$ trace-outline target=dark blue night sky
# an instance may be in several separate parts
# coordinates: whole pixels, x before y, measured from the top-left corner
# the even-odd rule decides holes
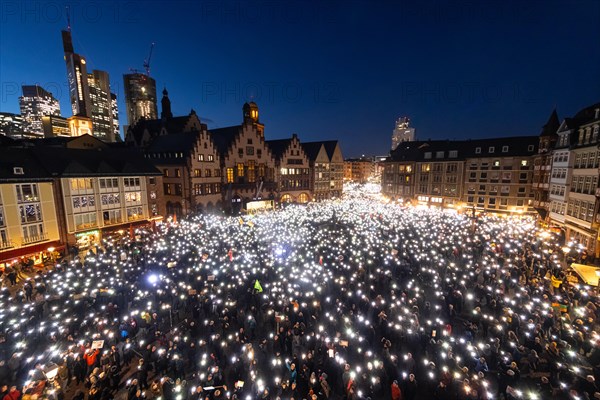
[[[258,103],[267,139],[287,137],[296,132],[303,141],[338,138],[345,156],[387,154],[395,119],[409,115],[420,139],[452,139],[537,134],[555,106],[561,119],[600,99],[600,0],[438,1],[242,1],[220,2],[154,1],[28,2],[0,1],[0,111],[17,112],[21,84],[38,83],[60,98],[63,115],[70,116],[60,30],[65,27],[64,6],[70,3],[75,51],[87,57],[88,69],[108,70],[114,90],[120,98],[121,124],[126,124],[122,77],[131,67],[141,70],[151,42],[156,43],[150,69],[160,91],[166,84],[175,115],[187,114],[193,107],[211,128],[241,123],[241,105],[250,98]]]

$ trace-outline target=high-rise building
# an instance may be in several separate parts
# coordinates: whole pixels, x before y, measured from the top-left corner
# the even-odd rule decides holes
[[[64,52],[64,56],[66,64],[69,90],[70,101],[73,115],[85,116],[91,118],[92,114],[92,109],[88,79],[88,76],[85,58],[78,54],[74,53],[72,38],[70,30],[62,31],[62,37]]]
[[[93,136],[105,141],[114,142],[113,118],[112,107],[112,101],[110,89],[109,76],[105,71],[93,70],[88,76],[89,89],[92,111],[91,115],[93,126]]]
[[[391,150],[395,150],[400,143],[415,140],[415,129],[409,126],[410,122],[409,117],[400,117],[396,122],[395,127],[393,131],[392,138],[392,143]]]
[[[112,93],[111,94],[111,106],[112,116],[113,124],[112,122],[113,134],[114,140],[117,141],[120,136],[119,118],[118,109],[118,105],[117,98],[116,94]]]
[[[60,116],[60,106],[58,100],[54,98],[52,94],[41,87],[37,85],[22,85],[23,94],[19,99],[21,114],[23,118],[23,130],[25,134],[42,137],[44,133],[42,122],[42,116],[53,115]]]
[[[0,112],[0,135],[7,136],[13,138],[22,138],[23,130],[23,119],[21,115],[12,113]]]
[[[87,73],[86,61],[84,57],[74,52],[70,30],[62,31],[63,42],[72,110],[74,116],[91,118],[92,124],[92,135],[104,141],[115,142],[115,125],[118,132],[118,113],[116,122],[113,107],[113,102],[108,72],[96,70]]]
[[[127,116],[127,122],[129,126],[133,126],[139,119],[143,117],[150,120],[158,119],[156,87],[156,83],[154,79],[143,73],[133,73],[123,75],[124,82],[126,110]]]

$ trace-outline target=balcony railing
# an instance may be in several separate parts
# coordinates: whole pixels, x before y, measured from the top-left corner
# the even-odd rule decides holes
[[[23,237],[22,240],[22,244],[28,244],[45,241],[48,240],[48,235],[44,233],[40,235]]]
[[[0,241],[0,250],[2,250],[14,247],[14,245],[12,241],[8,240],[9,241]]]

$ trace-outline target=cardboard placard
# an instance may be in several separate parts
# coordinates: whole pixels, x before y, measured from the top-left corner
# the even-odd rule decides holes
[[[208,275],[207,280],[208,281],[215,281],[215,275]]]
[[[189,295],[195,295],[197,294],[197,290],[193,289],[189,289],[188,292]]]
[[[339,343],[340,346],[343,347],[348,347],[348,341],[346,340],[340,340]]]
[[[99,349],[103,348],[104,344],[104,340],[95,340],[93,341],[92,342],[91,349]]]

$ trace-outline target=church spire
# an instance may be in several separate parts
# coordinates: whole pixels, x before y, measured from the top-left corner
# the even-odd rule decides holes
[[[161,105],[162,109],[161,114],[161,119],[166,120],[173,118],[173,115],[171,111],[171,104],[166,87],[163,90],[163,96],[161,100]]]

